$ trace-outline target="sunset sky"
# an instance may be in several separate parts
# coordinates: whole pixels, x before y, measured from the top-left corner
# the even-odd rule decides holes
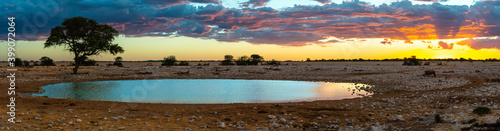
[[[93,19],[100,23],[111,25],[121,33],[114,41],[124,48],[125,53],[116,55],[128,60],[158,60],[173,54],[180,60],[221,60],[226,53],[238,57],[243,55],[260,54],[266,59],[287,60],[324,59],[350,59],[359,58],[370,59],[401,58],[415,55],[420,58],[472,58],[477,59],[500,58],[500,0],[373,0],[369,1],[315,0],[99,0],[29,0],[27,1],[1,1],[0,8],[5,24],[0,24],[0,35],[4,48],[0,53],[6,54],[7,16],[16,16],[16,37],[17,41],[16,54],[21,58],[27,60],[37,60],[46,55],[57,61],[73,59],[71,54],[62,47],[43,48],[43,44],[48,36],[51,28],[61,24],[64,19],[81,16]],[[114,55],[104,54],[91,59],[102,60],[113,60]],[[8,55],[0,55],[1,59],[6,60]]]

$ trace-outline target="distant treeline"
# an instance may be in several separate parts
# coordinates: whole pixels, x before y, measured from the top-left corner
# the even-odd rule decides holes
[[[312,60],[308,58],[307,60],[306,58],[306,62],[320,62],[337,61],[405,61],[409,59],[410,58],[401,58],[383,59],[365,59],[361,58],[355,59],[319,59]],[[481,59],[475,59],[467,58],[469,59],[461,58],[455,58],[437,59],[427,59],[423,58],[425,59],[416,59],[419,61],[500,61],[500,59],[495,58]]]
[[[320,62],[339,61],[337,62],[346,61],[404,61],[409,59],[402,58],[382,59],[365,59],[359,58],[357,59],[316,59],[312,60],[310,59],[306,59],[305,62]],[[474,59],[456,58],[436,59],[427,59],[423,58],[425,59],[418,59],[416,60],[423,61],[500,61],[500,59],[495,58],[481,59]],[[220,62],[224,60],[222,60],[186,60],[189,62]],[[121,61],[124,62],[164,62],[164,60],[140,60],[138,61]],[[300,62],[305,60],[286,60],[283,62]],[[74,62],[72,61],[53,61],[56,62]],[[115,62],[113,61],[96,61],[99,62]],[[40,61],[36,61],[32,60],[28,62],[38,62]],[[0,61],[1,62],[8,62],[6,61]]]

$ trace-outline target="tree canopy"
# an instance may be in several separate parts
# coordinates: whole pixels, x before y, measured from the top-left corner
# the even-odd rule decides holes
[[[176,57],[174,55],[170,55],[172,56],[165,57],[163,62],[162,65],[165,66],[174,66],[177,61]]]
[[[256,65],[261,62],[264,61],[264,58],[261,56],[257,54],[252,54],[250,57],[250,62],[252,65]]]
[[[224,59],[225,60],[221,61],[221,65],[234,65],[233,61],[232,63],[234,57],[231,55],[226,55],[225,54]]]
[[[102,53],[109,53],[113,55],[124,52],[123,48],[117,44],[113,44],[112,42],[118,34],[117,30],[110,26],[105,24],[98,24],[95,20],[87,18],[81,17],[75,17],[64,20],[62,24],[55,27],[51,29],[50,35],[44,44],[44,48],[55,46],[59,46],[64,45],[66,50],[67,50],[74,54],[75,66],[72,72],[76,75],[78,68],[85,59],[89,57],[86,56],[99,55]]]

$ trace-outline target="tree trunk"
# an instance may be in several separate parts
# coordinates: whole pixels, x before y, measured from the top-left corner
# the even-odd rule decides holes
[[[77,64],[75,64],[75,67],[73,69],[73,74],[77,74],[77,69],[78,71],[79,65]]]
[[[77,71],[82,61],[80,57],[75,57],[75,67],[73,69],[73,74],[77,74]]]

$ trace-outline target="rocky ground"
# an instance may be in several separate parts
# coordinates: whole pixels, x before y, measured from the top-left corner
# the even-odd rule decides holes
[[[0,129],[31,130],[173,130],[275,130],[399,130],[452,130],[469,129],[476,130],[499,129],[500,121],[500,62],[446,62],[441,66],[433,64],[429,66],[401,66],[401,62],[289,62],[277,67],[271,66],[218,66],[214,63],[210,63],[211,66],[189,66],[161,67],[159,63],[135,62],[124,62],[125,67],[108,67],[106,62],[100,62],[101,66],[83,67],[78,71],[85,74],[71,75],[71,66],[19,68],[16,74],[16,102],[17,124],[7,122],[8,114],[0,114]],[[314,101],[310,102],[242,104],[163,104],[131,103],[50,98],[22,95],[44,91],[39,87],[45,85],[64,82],[135,79],[186,79],[266,79],[362,83],[374,86],[368,90],[374,95],[361,98],[341,100]],[[1,88],[0,103],[5,105],[9,103],[7,94],[8,80],[3,78],[0,82]],[[491,114],[479,115],[473,113],[473,109],[480,106],[491,108]],[[425,70],[435,70],[437,77],[423,76]],[[6,69],[1,68],[1,75],[8,76]],[[0,111],[7,112],[8,108],[4,106]],[[55,63],[59,65],[67,65],[67,63]],[[440,119],[435,119],[438,114]]]

